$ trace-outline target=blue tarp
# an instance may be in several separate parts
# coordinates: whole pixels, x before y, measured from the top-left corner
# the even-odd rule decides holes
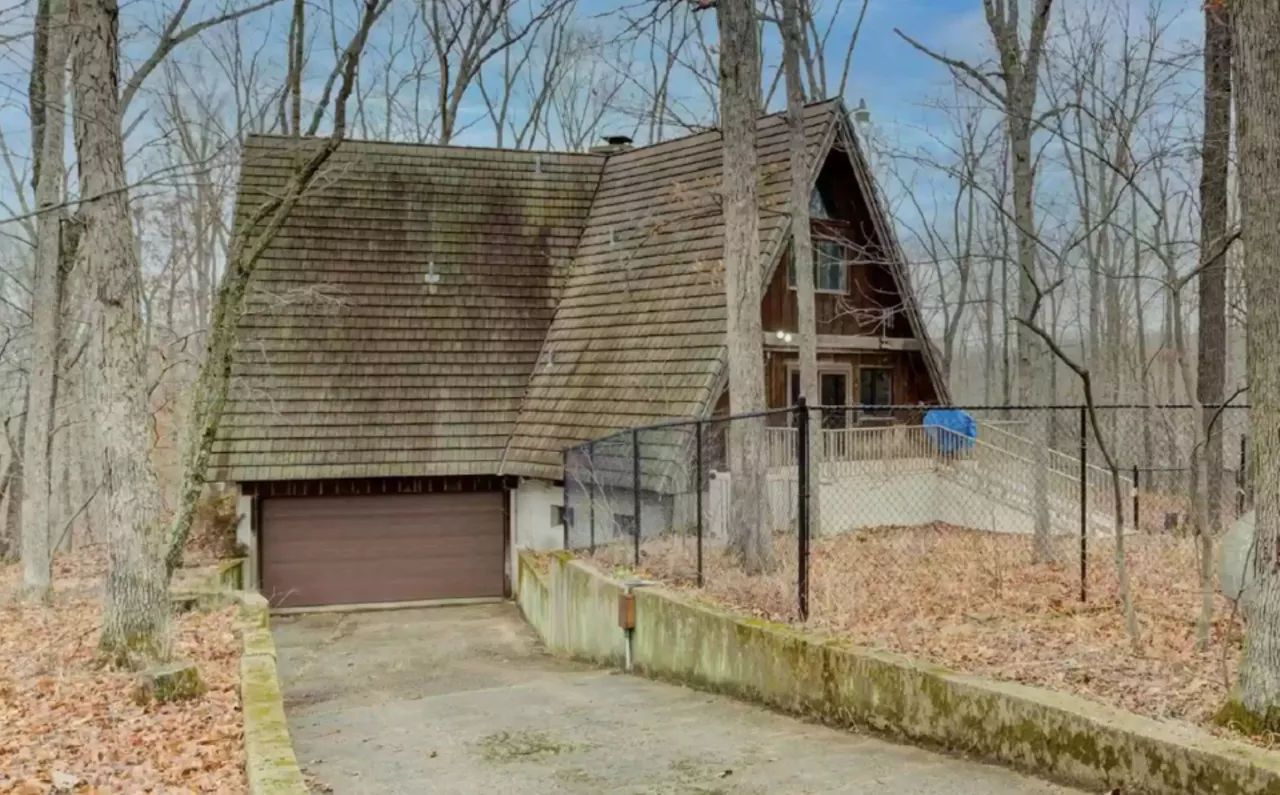
[[[965,411],[949,408],[929,409],[924,418],[925,431],[930,441],[939,451],[948,454],[972,448],[977,435],[977,425],[973,418]]]

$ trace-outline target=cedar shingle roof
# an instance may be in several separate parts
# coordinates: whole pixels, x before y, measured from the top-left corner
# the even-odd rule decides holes
[[[259,263],[251,282],[249,305],[233,367],[233,389],[215,448],[214,477],[241,481],[289,479],[496,473],[555,309],[558,281],[571,260],[605,159],[599,155],[537,153],[347,141],[330,160],[320,186],[301,201]],[[296,140],[254,136],[245,143],[237,210],[237,220],[290,177]]]
[[[723,238],[718,192],[721,169],[720,133],[713,131],[609,156],[543,153],[347,141],[329,162],[323,183],[301,202],[257,266],[233,370],[233,393],[216,442],[213,478],[238,481],[506,473],[559,479],[564,448],[626,427],[704,414],[723,385],[725,314],[720,266]],[[782,114],[759,120],[761,272],[768,274],[781,252],[789,183],[787,128]],[[237,219],[291,176],[296,139],[253,136],[245,143]],[[806,108],[806,133],[813,160],[849,131],[842,104],[829,100]]]
[[[571,445],[631,426],[701,415],[719,385],[725,346],[725,298],[720,269],[724,229],[718,197],[722,162],[721,133],[713,131],[612,156],[606,165],[562,300],[550,329],[539,367],[535,371],[504,464],[505,473],[560,478],[562,450]],[[760,250],[764,264],[772,261],[783,239],[789,184],[789,136],[784,115],[762,117],[758,124]],[[825,101],[806,109],[806,137],[813,152],[831,135],[839,104]]]

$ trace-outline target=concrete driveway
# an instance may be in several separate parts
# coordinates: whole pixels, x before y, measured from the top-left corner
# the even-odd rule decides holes
[[[1072,792],[1003,770],[809,724],[726,698],[563,661],[544,653],[512,604],[496,604],[399,611],[281,617],[273,620],[289,721],[299,761],[317,784],[338,793],[584,793],[685,794],[874,793],[960,795]]]

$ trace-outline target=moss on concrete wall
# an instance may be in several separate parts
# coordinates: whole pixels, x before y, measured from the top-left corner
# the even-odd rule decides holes
[[[703,605],[657,587],[638,590],[632,656],[637,672],[732,695],[839,726],[869,728],[921,744],[967,753],[1046,777],[1094,789],[1122,788],[1125,793],[1244,795],[1280,795],[1280,754],[1214,737],[1187,725],[1160,722],[1052,691],[969,676],[895,654],[854,647],[841,640],[815,637],[779,624],[743,617]],[[623,654],[625,636],[616,623],[616,602],[622,587],[581,562],[562,557],[553,559],[549,571],[517,592],[528,618],[550,648],[561,653],[615,666]]]
[[[624,586],[594,573],[565,553],[552,553],[550,567],[545,571],[539,571],[537,563],[527,552],[519,554],[517,599],[526,619],[538,632],[547,648],[555,653],[604,665],[622,666],[625,650],[625,638],[618,626],[617,605]]]
[[[221,587],[236,590],[243,590],[245,585],[245,577],[244,572],[247,562],[243,557],[224,561],[218,565],[218,583]]]
[[[276,650],[269,629],[268,601],[259,594],[240,592],[240,625],[244,646],[241,662],[241,691],[247,778],[251,795],[308,795],[309,791],[294,754],[283,704],[276,663]]]

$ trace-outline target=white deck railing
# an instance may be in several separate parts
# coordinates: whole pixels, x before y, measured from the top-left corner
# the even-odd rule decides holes
[[[930,458],[936,453],[923,426],[885,425],[832,429],[824,429],[821,433],[821,448],[813,458],[824,463],[838,463],[909,458]],[[770,427],[768,431],[769,467],[795,466],[797,462],[796,429],[785,427]]]

